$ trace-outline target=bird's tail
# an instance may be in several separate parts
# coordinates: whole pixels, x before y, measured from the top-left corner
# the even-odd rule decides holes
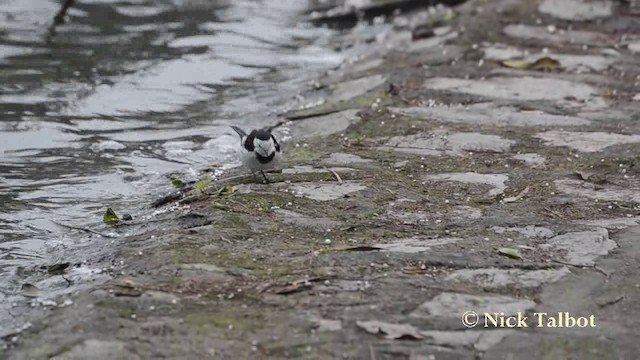
[[[242,138],[247,136],[247,134],[243,130],[236,126],[230,125],[231,128]]]

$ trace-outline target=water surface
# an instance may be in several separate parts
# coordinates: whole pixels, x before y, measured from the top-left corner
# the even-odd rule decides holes
[[[274,104],[287,97],[291,98],[319,72],[340,64],[341,58],[327,48],[328,31],[298,23],[299,15],[308,5],[306,1],[283,0],[198,0],[126,1],[80,0],[69,10],[65,23],[51,31],[52,20],[62,4],[47,0],[2,0],[0,4],[0,164],[0,274],[0,300],[16,302],[16,269],[33,267],[57,261],[61,254],[72,254],[79,244],[95,241],[61,227],[57,223],[94,228],[104,227],[100,219],[106,207],[133,214],[141,212],[154,196],[170,189],[167,173],[175,172],[196,176],[199,170],[215,163],[235,164],[237,139],[227,125],[235,124],[245,127],[259,126],[276,120]]]

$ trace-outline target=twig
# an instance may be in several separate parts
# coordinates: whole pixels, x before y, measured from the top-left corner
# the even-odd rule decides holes
[[[606,306],[615,304],[625,299],[625,295],[621,295],[617,297],[603,302],[602,302],[596,304],[600,307],[604,307]]]
[[[336,178],[339,183],[342,183],[343,181],[339,175],[335,170],[328,168],[325,167],[325,169],[326,169],[332,173]]]
[[[369,348],[370,358],[372,360],[376,360],[375,352],[371,344],[369,344]]]
[[[114,238],[115,236],[110,235],[95,231],[90,229],[62,224],[55,221],[51,221],[55,224],[59,226],[64,227],[69,229],[82,231],[110,238]]]
[[[564,265],[582,269],[586,268],[587,269],[592,269],[603,274],[606,278],[610,278],[611,275],[607,273],[596,265],[590,266],[577,265],[561,261],[556,259],[552,259],[551,261]]]

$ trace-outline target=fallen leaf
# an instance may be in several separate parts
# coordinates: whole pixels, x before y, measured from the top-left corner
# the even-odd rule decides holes
[[[212,205],[213,208],[220,210],[225,210],[228,208],[224,205],[216,202],[213,202]]]
[[[357,326],[372,334],[384,334],[386,339],[397,340],[403,339],[410,340],[414,340],[423,339],[423,338],[418,329],[411,325],[405,324],[394,324],[377,321],[357,321]]]
[[[179,179],[172,179],[171,182],[172,185],[177,188],[182,186],[183,184],[183,182]]]
[[[548,71],[552,71],[557,69],[561,67],[561,65],[559,61],[555,59],[548,57],[544,57],[537,60],[530,65],[529,69],[534,70]]]
[[[62,275],[66,269],[70,266],[70,265],[69,261],[65,263],[61,263],[50,265],[47,266],[47,270],[48,274],[53,275]]]
[[[520,252],[516,249],[504,247],[502,247],[497,249],[497,253],[511,258],[518,259],[522,259]]]
[[[22,295],[26,297],[29,297],[34,298],[39,296],[40,289],[34,285],[30,283],[23,283],[21,287]]]
[[[503,199],[503,203],[509,203],[514,202],[519,200],[530,191],[530,187],[528,185],[527,187],[515,196],[511,197],[508,197]]]
[[[196,181],[195,186],[196,188],[203,192],[209,185],[211,181],[209,180],[201,180],[197,182]]]
[[[382,248],[373,246],[362,245],[364,246],[357,246],[342,248],[334,249],[334,251],[373,251],[382,250]]]
[[[234,186],[230,185],[228,185],[218,190],[217,193],[218,196],[229,196],[235,193],[237,190]]]
[[[105,213],[103,217],[103,222],[107,224],[111,224],[118,223],[120,220],[118,216],[117,216],[115,212],[112,208],[108,208]]]
[[[507,67],[516,69],[520,70],[524,70],[528,69],[531,64],[529,61],[518,59],[511,59],[507,60],[504,60],[500,62],[500,64]]]
[[[603,175],[590,173],[588,172],[580,171],[576,171],[575,173],[581,180],[596,184],[603,184],[606,182],[606,178]]]
[[[519,59],[511,59],[500,61],[500,64],[506,67],[521,70],[530,70],[551,71],[562,67],[559,61],[549,57],[543,57],[533,62],[527,60]]]

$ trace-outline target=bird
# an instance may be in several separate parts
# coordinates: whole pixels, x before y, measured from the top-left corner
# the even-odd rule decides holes
[[[264,170],[272,169],[280,162],[280,145],[268,129],[259,129],[253,130],[248,134],[239,127],[231,125],[230,127],[240,136],[242,148],[246,151],[243,157],[242,162],[252,173],[255,177],[258,171],[261,173],[266,183],[270,183],[264,172]]]

